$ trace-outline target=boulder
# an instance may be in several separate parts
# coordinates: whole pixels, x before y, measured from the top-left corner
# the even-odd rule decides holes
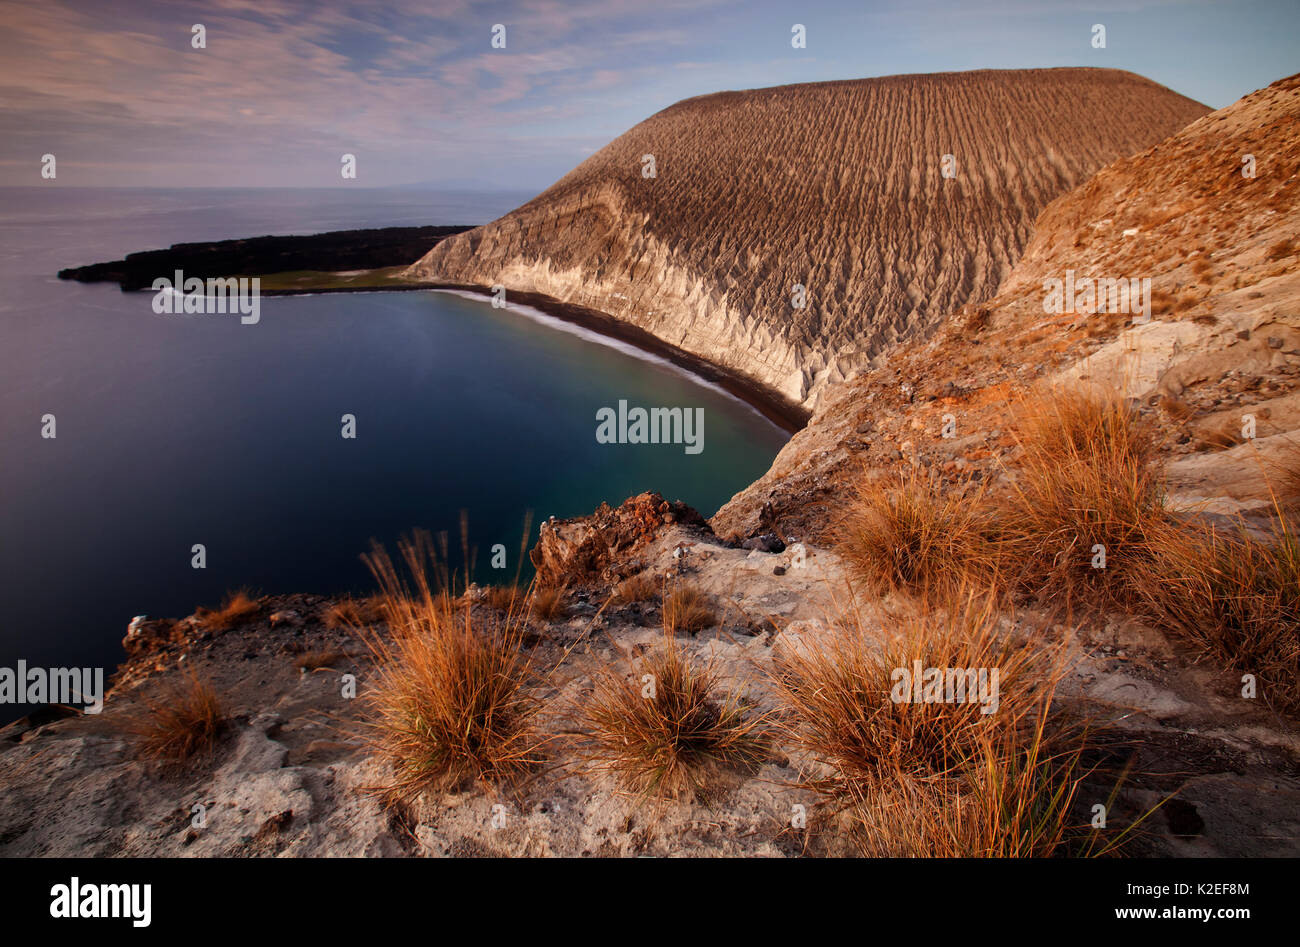
[[[549,520],[541,525],[539,539],[529,555],[537,573],[537,581],[544,586],[559,586],[617,579],[622,571],[618,566],[659,535],[662,529],[670,525],[696,526],[707,530],[704,518],[695,510],[680,501],[667,502],[659,493],[647,492],[628,499],[616,509],[604,503],[593,514],[566,520]]]

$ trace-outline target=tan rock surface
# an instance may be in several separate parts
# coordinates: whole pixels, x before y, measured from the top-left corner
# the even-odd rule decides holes
[[[622,794],[607,778],[569,766],[548,767],[510,793],[429,793],[414,805],[385,810],[371,790],[389,778],[360,741],[360,702],[341,697],[342,674],[354,673],[364,694],[372,665],[359,642],[319,621],[331,602],[299,595],[262,600],[259,614],[219,634],[186,633],[154,640],[153,650],[139,650],[99,716],[76,715],[26,729],[21,723],[0,731],[0,856],[682,856],[791,856],[851,854],[835,823],[799,783],[801,763],[779,747],[753,772],[736,773],[711,803],[673,802],[657,813],[645,801]],[[1071,670],[1062,695],[1110,726],[1111,749],[1133,756],[1133,770],[1114,809],[1117,827],[1134,812],[1177,796],[1149,821],[1131,853],[1177,856],[1295,856],[1300,853],[1300,739],[1293,724],[1234,694],[1235,676],[1196,660],[1186,647],[1131,619],[1115,618],[1072,632]],[[643,565],[655,578],[690,582],[707,595],[719,624],[679,640],[696,661],[714,662],[727,688],[746,694],[756,712],[776,710],[773,661],[842,620],[849,598],[845,564],[831,550],[811,545],[774,554],[727,547],[701,527],[663,521],[642,531],[635,548],[623,546],[627,523],[643,521],[643,497],[613,510],[551,524],[560,536],[582,535],[615,552],[615,565]],[[547,710],[560,716],[590,697],[593,670],[616,665],[639,676],[641,656],[662,638],[660,601],[606,605],[611,589],[604,578],[571,589],[571,616],[560,621],[534,621],[528,645],[539,666],[551,671],[544,698]],[[136,760],[126,724],[135,696],[192,670],[218,687],[233,715],[231,728],[210,756],[182,772],[162,773]],[[295,655],[324,647],[344,653],[333,666],[306,673],[295,668]],[[272,624],[264,617],[287,606],[304,616],[302,625]],[[1080,797],[1109,803],[1109,783],[1088,784]],[[791,827],[794,806],[807,807],[808,830]],[[869,618],[863,627],[884,639],[885,623]],[[195,827],[196,805],[203,806],[203,825]]]

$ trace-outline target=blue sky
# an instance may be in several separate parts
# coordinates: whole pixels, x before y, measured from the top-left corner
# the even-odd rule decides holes
[[[751,0],[500,0],[388,0],[384,2],[291,2],[287,0],[45,0],[39,3],[0,2],[0,184],[40,184],[40,156],[55,153],[60,185],[329,186],[340,184],[340,155],[355,153],[359,177],[350,186],[430,185],[540,190],[625,129],[679,99],[721,90],[830,79],[969,69],[1094,65],[1132,70],[1216,108],[1300,69],[1300,1],[1233,2],[1012,0],[921,0],[836,2]],[[207,29],[207,49],[191,48],[191,26],[200,23]],[[807,49],[791,48],[791,25],[806,25]],[[1108,47],[1093,49],[1091,26],[1105,24]],[[506,25],[506,49],[491,48],[492,26]]]

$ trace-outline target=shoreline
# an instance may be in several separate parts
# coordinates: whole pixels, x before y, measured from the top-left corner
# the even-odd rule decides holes
[[[181,269],[198,278],[281,277],[281,286],[259,290],[263,296],[295,296],[332,293],[450,291],[491,300],[491,289],[482,285],[441,281],[406,281],[401,274],[409,263],[448,237],[474,228],[463,225],[399,227],[336,231],[307,235],[267,236],[200,243],[179,243],[167,248],[130,253],[122,260],[60,269],[57,277],[84,283],[114,282],[122,292],[149,292],[155,272]],[[739,370],[727,368],[664,341],[648,331],[603,312],[533,292],[508,289],[507,300],[660,359],[734,397],[791,436],[801,431],[811,419],[811,412]],[[324,278],[325,285],[283,285],[285,277],[299,274]],[[359,279],[347,285],[337,285],[340,272]]]
[[[812,414],[751,378],[733,370],[725,368],[663,341],[645,330],[604,313],[537,293],[507,289],[507,302],[531,307],[546,314],[659,357],[722,389],[751,407],[787,433],[793,435],[806,426]],[[462,292],[489,300],[494,297],[490,290],[479,285],[442,282],[425,282],[381,287],[369,286],[261,290],[263,296],[294,296],[343,293],[404,292],[437,290]]]
[[[756,410],[770,421],[792,435],[803,429],[812,415],[750,377],[734,370],[725,368],[664,341],[645,330],[597,310],[561,301],[542,294],[506,289],[507,301],[531,307],[546,314],[624,343],[661,358],[722,389]],[[429,288],[464,292],[491,299],[492,293],[484,287],[460,284],[438,284]]]

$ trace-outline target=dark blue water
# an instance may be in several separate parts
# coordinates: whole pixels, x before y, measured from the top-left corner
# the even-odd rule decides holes
[[[58,281],[55,270],[181,241],[384,225],[479,223],[502,214],[528,195],[376,191],[115,191],[33,188],[0,191],[0,665],[116,665],[126,624],[135,615],[184,615],[240,586],[267,593],[367,591],[372,583],[358,557],[373,538],[389,544],[416,527],[459,534],[460,511],[467,510],[480,582],[513,578],[525,515],[566,517],[652,488],[710,513],[765,470],[786,436],[751,409],[671,368],[513,312],[444,293],[375,293],[262,299],[258,325],[241,325],[236,315],[155,315],[150,293],[123,294],[115,286]],[[632,405],[704,408],[704,451],[690,456],[681,445],[611,445],[596,443],[596,411],[624,399]],[[487,550],[499,542],[510,551],[505,573],[490,570]],[[191,568],[191,546],[206,546],[207,569]],[[357,417],[357,438],[340,437],[343,414]],[[56,416],[57,438],[39,436],[45,414]]]

